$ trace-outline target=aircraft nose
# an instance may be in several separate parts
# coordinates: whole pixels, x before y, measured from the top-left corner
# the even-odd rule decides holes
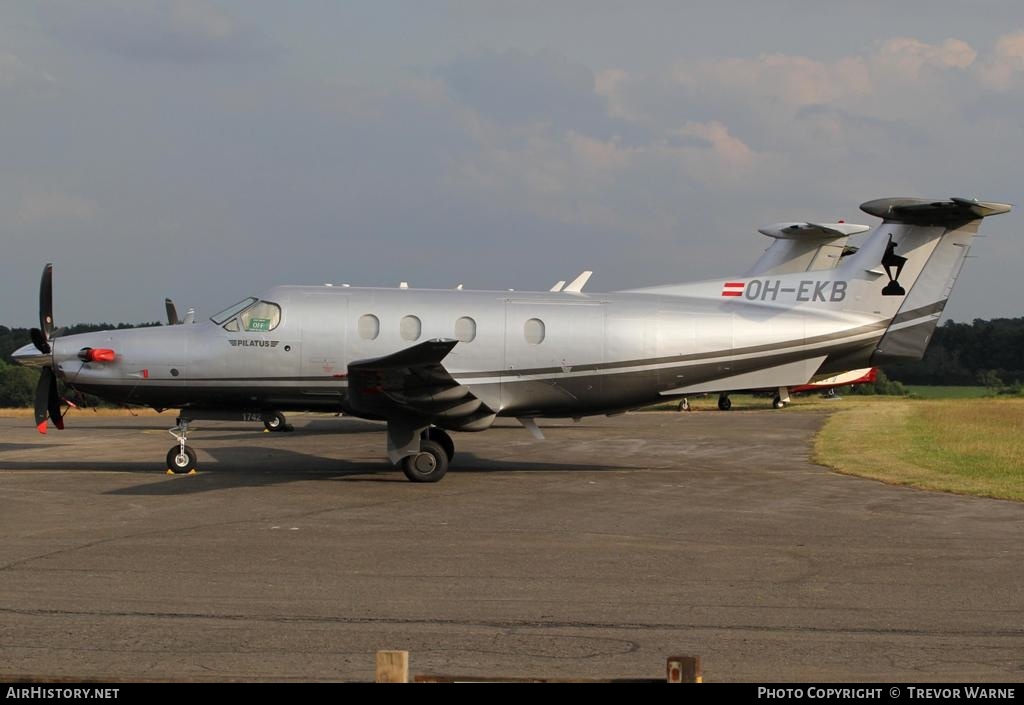
[[[11,354],[11,359],[17,364],[28,367],[41,368],[47,366],[52,366],[52,354],[40,352],[33,344],[28,344],[18,349]]]

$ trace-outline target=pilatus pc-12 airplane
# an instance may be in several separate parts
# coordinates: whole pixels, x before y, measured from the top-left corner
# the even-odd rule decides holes
[[[500,416],[516,418],[538,438],[537,418],[611,414],[704,389],[723,390],[799,386],[816,377],[922,356],[983,217],[1009,212],[1010,205],[959,198],[936,201],[912,198],[886,198],[863,203],[861,209],[883,220],[860,248],[831,269],[775,272],[598,294],[582,292],[585,276],[557,291],[529,292],[279,286],[243,300],[199,324],[54,336],[51,265],[44,269],[40,297],[40,328],[32,331],[33,343],[14,352],[15,361],[43,368],[36,396],[36,425],[45,432],[48,417],[59,429],[62,422],[58,377],[67,387],[120,404],[180,410],[166,464],[175,471],[193,470],[197,455],[186,443],[190,421],[213,418],[270,418],[289,410],[338,412],[386,422],[387,455],[412,481],[433,482],[443,478],[455,449],[449,431],[484,431]]]

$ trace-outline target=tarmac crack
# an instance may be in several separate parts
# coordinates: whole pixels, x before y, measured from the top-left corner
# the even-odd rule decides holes
[[[288,624],[332,624],[478,627],[508,630],[535,629],[573,629],[656,631],[695,630],[717,630],[735,632],[792,633],[852,635],[1006,638],[1024,638],[1024,629],[971,630],[864,627],[821,627],[810,625],[780,625],[649,622],[619,623],[567,620],[472,620],[419,617],[351,617],[332,615],[250,615],[235,613],[77,610],[0,608],[0,614],[31,616],[138,618],[174,620],[199,620]]]

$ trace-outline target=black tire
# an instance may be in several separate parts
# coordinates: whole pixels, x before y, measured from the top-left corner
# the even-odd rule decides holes
[[[282,413],[276,411],[273,415],[265,414],[263,418],[263,422],[266,430],[273,432],[282,432],[288,429],[285,417]]]
[[[680,412],[687,411],[687,412],[692,410],[689,404],[688,399],[684,397],[679,403],[677,410]]]
[[[423,437],[440,445],[444,450],[448,458],[449,464],[454,457],[455,449],[454,442],[448,433],[443,429],[436,427],[430,427],[424,432]]]
[[[774,409],[780,409],[784,408],[785,404],[779,396],[775,396],[772,401],[772,405]]]
[[[439,444],[431,440],[420,440],[421,449],[419,453],[407,456],[401,460],[400,466],[407,479],[413,482],[436,482],[443,478],[448,468],[448,458],[444,448]]]
[[[179,444],[171,447],[167,454],[166,459],[167,467],[175,474],[186,474],[196,469],[197,459],[195,451],[188,445],[184,446],[185,454],[181,455],[181,449]]]
[[[723,411],[727,411],[730,410],[732,405],[729,397],[723,395],[719,397],[718,404],[718,408]]]

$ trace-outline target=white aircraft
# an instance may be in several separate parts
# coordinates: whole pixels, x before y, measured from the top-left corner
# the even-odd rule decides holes
[[[62,427],[58,377],[67,386],[118,403],[180,410],[166,464],[178,472],[194,470],[197,455],[186,443],[190,420],[242,413],[258,416],[288,410],[334,411],[386,421],[387,455],[413,482],[434,482],[445,475],[455,448],[448,431],[483,431],[499,416],[516,418],[537,436],[536,418],[617,413],[711,384],[717,390],[800,385],[816,374],[832,374],[923,355],[982,218],[1010,211],[1010,205],[959,198],[936,200],[889,198],[863,203],[862,210],[883,220],[861,248],[830,270],[734,277],[600,294],[583,293],[584,278],[559,291],[529,292],[280,286],[244,299],[201,323],[54,337],[50,265],[44,269],[40,300],[40,329],[33,329],[33,343],[14,352],[15,361],[43,368],[36,398],[36,424],[45,432],[47,418]]]

